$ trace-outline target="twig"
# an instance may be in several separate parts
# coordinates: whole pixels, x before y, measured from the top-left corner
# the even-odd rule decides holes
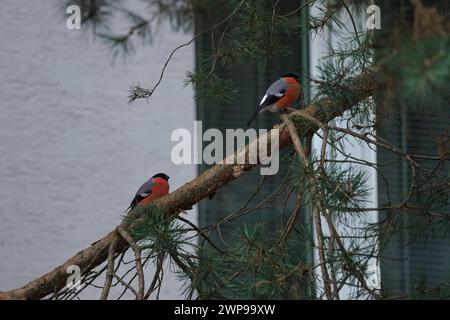
[[[137,300],[143,300],[144,296],[145,285],[143,268],[141,258],[141,250],[140,248],[133,239],[130,235],[123,227],[119,227],[118,230],[121,235],[127,242],[132,249],[134,253],[136,261],[136,269],[138,276],[139,289],[138,290]]]
[[[325,169],[324,165],[326,158],[326,150],[328,139],[329,132],[328,128],[324,128],[324,133],[322,138],[321,153],[320,163],[321,173],[325,174]],[[336,275],[333,262],[330,262],[331,276],[331,281],[333,286],[333,290],[331,299],[341,300],[339,298],[339,291],[337,283]],[[334,245],[337,235],[333,228],[330,232],[330,254],[333,258],[334,254]]]
[[[305,166],[306,165],[308,164],[308,159],[307,159],[305,151],[302,145],[296,129],[294,124],[290,118],[287,114],[281,114],[280,117],[282,119],[286,126],[289,132],[289,134],[294,145],[294,147],[298,155],[302,160]]]
[[[381,297],[373,290],[369,288],[364,278],[364,274],[359,270],[355,266],[350,256],[350,255],[342,242],[339,237],[338,235],[335,239],[340,251],[341,251],[346,262],[346,266],[348,267],[351,272],[361,284],[361,285],[373,298],[378,299]],[[337,232],[335,228],[333,223],[329,217],[325,216],[326,219],[331,231],[332,230],[337,236]]]
[[[320,266],[324,287],[325,294],[328,300],[333,300],[333,295],[331,289],[329,276],[326,264],[327,263],[325,255],[324,242],[325,244],[321,221],[320,212],[318,208],[314,207],[312,210],[316,233],[318,244],[318,250]]]
[[[182,217],[178,216],[177,215],[177,219],[184,222],[185,223],[192,227],[192,229],[196,231],[198,235],[202,236],[204,239],[204,241],[206,241],[215,249],[219,252],[223,254],[225,254],[225,252],[216,246],[209,238],[205,233],[205,232],[201,230],[194,224],[188,220]]]
[[[131,284],[137,276],[139,274],[135,273],[128,282],[127,285],[124,285],[125,287],[121,294],[120,295],[117,300],[120,300],[129,289],[131,285]],[[121,281],[121,285],[125,283],[123,279],[133,270],[136,269],[136,263],[133,267],[128,270],[125,274],[120,277]],[[147,256],[144,261],[143,266],[144,267],[150,259],[152,257],[148,256]],[[135,263],[135,259],[131,261]],[[136,295],[137,298],[137,292],[135,295]]]
[[[138,292],[129,284],[131,283],[127,283],[123,280],[124,279],[120,277],[116,274],[113,274],[113,278],[114,276],[117,280],[119,284],[120,282],[124,287],[132,292],[135,296],[136,297],[138,297]],[[122,295],[118,298],[120,299]]]
[[[100,298],[102,300],[106,300],[109,294],[109,293],[111,286],[114,273],[114,260],[115,250],[117,245],[118,239],[116,238],[118,237],[114,238],[109,247],[108,253],[107,264],[107,270],[106,272],[104,285],[102,291]]]
[[[289,218],[282,232],[279,240],[278,243],[279,244],[285,241],[289,236],[289,235],[293,229],[297,221],[303,205],[303,194],[300,189],[297,191],[296,202],[295,207],[293,212]]]
[[[332,295],[330,281],[326,265],[325,253],[324,246],[324,237],[321,224],[320,217],[320,213],[317,207],[313,204],[312,212],[315,225],[317,238],[318,242],[318,248],[320,264],[321,272],[323,280],[325,293],[328,300],[332,300]],[[307,167],[309,162],[304,149],[302,145],[296,128],[289,116],[285,114],[281,114],[281,118],[287,126],[290,136],[295,148],[297,153],[302,160],[305,167]],[[309,179],[312,183],[312,190],[310,190],[311,194],[314,194],[315,186],[315,182],[313,177]]]
[[[162,69],[158,80],[154,87],[150,91],[150,95],[153,94],[153,93],[160,84],[161,83],[164,76],[165,71],[170,61],[176,52],[182,48],[190,45],[191,44],[201,35],[217,28],[226,22],[234,16],[239,10],[246,0],[242,0],[235,8],[232,13],[223,20],[217,24],[212,27],[199,32],[192,39],[187,42],[183,44],[180,45],[171,51],[168,58],[166,60]]]
[[[157,267],[152,281],[145,295],[144,296],[144,300],[148,300],[156,288],[160,287],[161,283],[160,272],[161,274],[166,253],[162,252],[158,254],[157,261]],[[157,284],[158,281],[158,286]]]

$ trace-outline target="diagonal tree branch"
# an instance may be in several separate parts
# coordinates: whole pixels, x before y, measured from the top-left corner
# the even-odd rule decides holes
[[[77,264],[83,275],[107,260],[110,244],[117,241],[116,246],[116,252],[121,253],[129,249],[129,245],[120,235],[119,229],[127,230],[129,221],[125,218],[117,228],[89,247],[79,252],[64,263],[51,271],[20,288],[5,292],[0,292],[0,299],[41,299],[64,288],[69,276],[67,272],[69,266]],[[198,177],[182,186],[170,194],[153,202],[153,205],[164,208],[169,215],[176,215],[181,209],[186,209],[206,198],[231,182],[239,178],[260,164],[251,164],[247,162],[243,164],[218,164],[207,170]],[[302,113],[325,123],[340,115],[351,107],[369,97],[383,86],[378,75],[378,68],[372,67],[365,72],[354,78],[353,82],[348,85],[347,94],[341,98],[326,97],[314,104],[310,105],[303,109]],[[288,116],[294,123],[300,138],[310,135],[318,128],[311,127],[311,121],[305,121],[297,112],[293,112]],[[257,140],[253,141],[231,156],[248,160],[252,158],[249,153],[258,149],[252,146],[259,141],[270,141],[270,131],[267,136],[262,136]],[[292,144],[288,130],[283,130],[280,135],[279,141],[280,149]],[[278,130],[283,124],[273,127]],[[136,213],[132,212],[128,215]]]

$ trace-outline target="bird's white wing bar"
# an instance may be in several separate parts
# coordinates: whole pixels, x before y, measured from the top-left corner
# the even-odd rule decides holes
[[[263,105],[263,104],[267,98],[268,96],[269,95],[265,94],[260,103],[260,106]]]

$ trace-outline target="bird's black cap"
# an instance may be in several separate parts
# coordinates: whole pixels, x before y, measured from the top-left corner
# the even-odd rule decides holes
[[[163,173],[159,173],[155,174],[152,178],[161,178],[167,181],[169,180],[169,176]]]
[[[285,74],[281,77],[290,77],[294,78],[298,83],[300,81],[300,77],[299,74],[295,73],[289,73]]]

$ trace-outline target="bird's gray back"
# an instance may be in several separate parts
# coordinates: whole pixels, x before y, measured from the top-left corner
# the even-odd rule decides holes
[[[141,186],[136,193],[136,195],[146,196],[150,194],[152,189],[153,184],[152,179],[150,179]]]
[[[271,95],[274,96],[280,97],[284,95],[287,89],[287,85],[286,81],[282,78],[281,78],[276,81],[270,86],[269,87],[266,92],[266,95],[271,96]]]

